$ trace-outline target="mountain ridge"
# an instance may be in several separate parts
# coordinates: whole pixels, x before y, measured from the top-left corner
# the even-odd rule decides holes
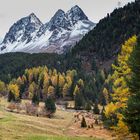
[[[44,52],[55,53],[59,53],[59,54],[63,53],[68,50],[72,47],[87,33],[92,29],[95,27],[95,23],[91,22],[79,6],[75,5],[77,6],[72,7],[69,11],[65,12],[63,10],[59,9],[50,20],[50,21],[44,24],[40,21],[38,17],[33,13],[26,17],[22,18],[15,23],[11,27],[9,30],[0,46],[1,51],[0,52],[0,53],[15,52],[20,52],[37,53]]]

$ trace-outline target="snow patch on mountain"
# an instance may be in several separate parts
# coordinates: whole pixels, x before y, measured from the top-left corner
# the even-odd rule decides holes
[[[33,13],[28,16],[23,18],[19,20],[10,28],[8,33],[6,34],[4,39],[0,46],[0,53],[13,52],[23,52],[34,53],[47,52],[51,53],[53,52],[61,54],[68,50],[72,47],[87,33],[95,27],[95,24],[89,20],[87,16],[84,13],[81,8],[76,5],[76,6],[72,7],[69,11],[65,13],[63,10],[59,9],[51,19],[50,21],[44,24],[40,21],[38,17]]]
[[[70,36],[70,37],[74,37],[79,35],[83,35],[82,36],[86,34],[87,32],[88,34],[88,31],[93,29],[94,25],[92,26],[91,27],[92,23],[93,22],[88,21],[88,22],[85,20],[81,21],[79,21],[75,24]]]

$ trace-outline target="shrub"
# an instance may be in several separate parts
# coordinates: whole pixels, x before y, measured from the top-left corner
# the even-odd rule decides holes
[[[36,115],[37,114],[37,110],[36,106],[34,106],[30,103],[25,103],[25,105],[26,113],[30,115]]]
[[[16,104],[15,103],[11,103],[6,107],[11,111],[12,111],[16,109]]]

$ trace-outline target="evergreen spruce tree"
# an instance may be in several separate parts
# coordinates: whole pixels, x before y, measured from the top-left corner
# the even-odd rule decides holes
[[[93,111],[95,114],[99,114],[100,112],[99,108],[98,107],[98,103],[96,101],[94,107]]]
[[[91,110],[91,106],[89,102],[87,102],[85,106],[85,110],[87,110],[89,112]]]
[[[75,78],[74,78],[71,86],[69,91],[70,95],[72,98],[73,99],[74,98],[73,94],[75,86]]]
[[[10,91],[8,95],[8,102],[14,101],[13,102],[17,99],[15,99],[15,95]]]
[[[55,88],[56,94],[56,95],[59,99],[60,96],[60,92],[59,81],[59,75],[58,73],[57,80],[57,84]]]
[[[127,83],[129,88],[130,94],[127,104],[127,106],[124,113],[124,120],[128,126],[130,131],[133,133],[137,133],[140,140],[140,39],[139,39],[137,44],[132,53],[128,62],[129,65],[131,70],[131,78],[126,80],[128,81]]]
[[[103,106],[101,113],[102,121],[105,121],[106,117],[105,116],[105,107]]]
[[[97,73],[98,68],[97,67],[95,59],[93,59],[92,62],[92,70],[96,71],[94,72]]]
[[[83,116],[81,123],[81,127],[83,128],[87,127],[86,121],[84,117]]]
[[[39,103],[39,96],[37,94],[33,94],[32,101],[33,104],[38,105]]]
[[[79,94],[76,94],[74,99],[75,103],[75,109],[77,110],[82,108],[84,104],[84,99],[82,94],[81,93],[77,93]]]
[[[48,97],[45,102],[45,107],[47,112],[48,110],[51,114],[54,113],[55,113],[56,109],[55,103],[53,99],[51,98],[53,97]]]

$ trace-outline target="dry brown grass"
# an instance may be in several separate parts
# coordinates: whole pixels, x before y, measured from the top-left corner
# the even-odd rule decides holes
[[[93,131],[89,130],[90,134],[89,136],[88,131],[83,129],[79,128],[79,126],[73,126],[74,123],[73,114],[72,112],[69,112],[61,110],[57,110],[56,114],[55,114],[54,118],[51,119],[43,117],[30,116],[26,115],[18,114],[6,111],[5,108],[8,104],[6,100],[2,98],[0,102],[0,140],[27,140],[25,139],[29,136],[46,136],[50,135],[63,136],[79,136],[83,134],[85,134],[82,136],[90,137]],[[103,138],[109,138],[109,134],[108,133],[104,135],[103,134]],[[95,136],[101,138],[101,136],[98,132]],[[76,128],[78,132],[79,133],[74,133],[75,131]],[[87,138],[85,139],[89,139],[91,138]],[[101,130],[100,133],[102,133]],[[94,137],[94,135],[91,136]]]

